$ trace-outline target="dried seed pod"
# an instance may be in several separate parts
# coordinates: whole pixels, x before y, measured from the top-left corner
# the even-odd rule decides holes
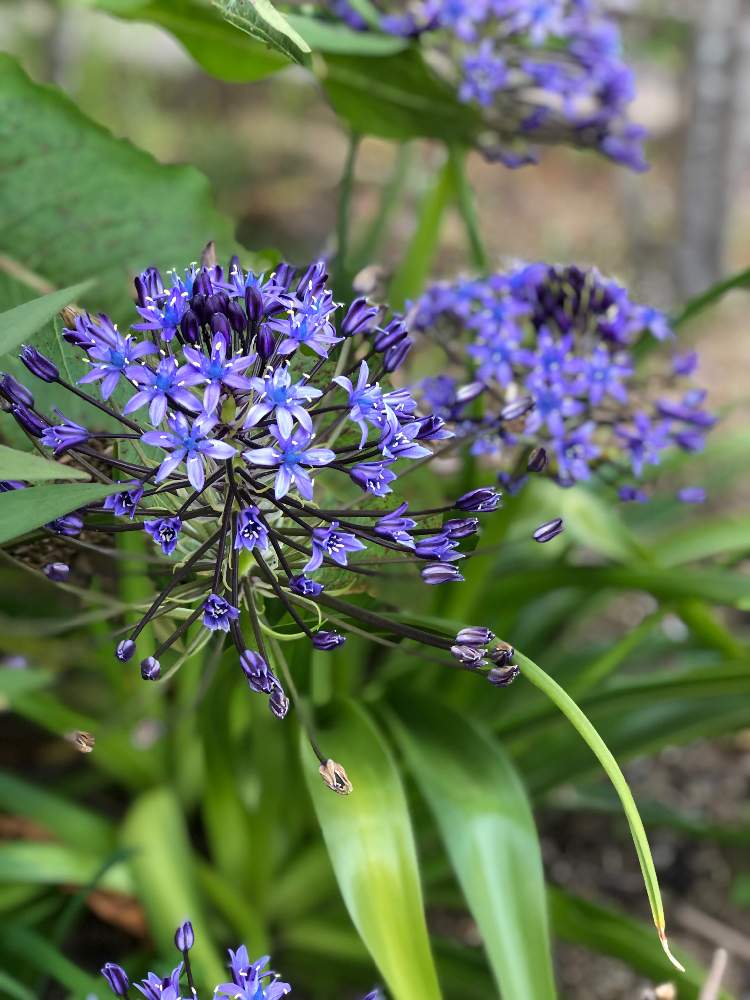
[[[325,763],[320,765],[319,772],[324,782],[329,788],[338,794],[343,795],[348,795],[353,791],[353,787],[342,765],[329,758]]]

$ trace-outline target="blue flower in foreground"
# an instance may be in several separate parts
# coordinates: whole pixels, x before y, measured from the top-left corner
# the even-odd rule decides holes
[[[304,467],[311,468],[328,465],[336,459],[335,452],[327,448],[309,447],[314,437],[302,428],[295,430],[290,436],[285,437],[277,425],[271,425],[270,432],[276,440],[276,444],[270,447],[249,450],[243,453],[243,457],[252,465],[261,466],[277,466],[274,490],[276,499],[283,499],[294,485],[304,499],[311,500],[313,495],[313,484],[309,474]]]
[[[321,390],[307,384],[305,378],[293,383],[287,367],[278,367],[272,374],[262,378],[255,377],[251,379],[251,386],[258,395],[258,401],[249,409],[245,422],[245,427],[253,427],[271,413],[281,433],[285,437],[291,436],[295,419],[305,431],[312,434],[312,421],[306,406],[322,394]]]
[[[313,555],[304,568],[304,573],[308,574],[318,569],[323,563],[324,559],[329,559],[341,566],[346,566],[348,553],[365,549],[366,545],[349,532],[340,530],[338,521],[332,521],[328,527],[314,529],[312,535],[312,547]]]
[[[211,594],[206,600],[203,607],[203,625],[211,631],[221,630],[225,632],[229,632],[230,622],[238,620],[240,612],[238,608],[233,606],[225,599],[215,594]]]
[[[194,373],[193,377],[199,382],[207,383],[203,399],[204,411],[210,414],[216,409],[223,386],[233,390],[248,391],[252,385],[251,381],[242,374],[255,362],[257,354],[232,356],[231,360],[227,358],[227,339],[222,333],[216,333],[212,340],[210,356],[207,356],[201,351],[189,346],[183,347],[183,353]]]
[[[207,437],[216,425],[217,421],[214,417],[204,414],[197,418],[191,426],[183,414],[178,413],[168,416],[169,431],[150,431],[142,435],[142,442],[172,453],[162,461],[155,478],[157,484],[169,477],[184,461],[189,481],[195,490],[201,490],[205,481],[205,458],[224,460],[232,458],[236,452],[235,447],[225,442]]]
[[[178,517],[167,517],[144,522],[144,529],[161,547],[164,555],[171,555],[176,547],[182,527],[182,520]]]

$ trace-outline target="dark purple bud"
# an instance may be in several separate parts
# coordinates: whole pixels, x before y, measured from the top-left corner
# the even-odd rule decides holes
[[[360,334],[367,334],[371,332],[374,322],[378,315],[379,308],[369,303],[366,297],[359,297],[352,302],[340,326],[341,336],[348,337]]]
[[[23,404],[12,406],[10,412],[20,426],[34,437],[41,438],[48,425],[45,420]]]
[[[154,266],[148,268],[142,273],[141,277],[143,281],[148,295],[153,298],[157,298],[163,294],[164,290],[163,280],[160,271]]]
[[[274,271],[274,284],[281,287],[286,291],[289,289],[296,273],[296,268],[289,264],[281,261]]]
[[[231,332],[229,322],[227,316],[222,313],[214,313],[210,319],[210,323],[211,329],[214,334],[220,334],[224,339],[228,348],[231,343]]]
[[[319,293],[324,287],[328,279],[325,262],[321,260],[314,263],[309,266],[299,281],[297,287],[297,291],[298,295],[303,295],[310,288],[313,294]]]
[[[254,285],[248,285],[245,289],[244,296],[247,315],[251,328],[257,327],[263,317],[264,311],[264,305],[262,293],[258,287]]]
[[[497,666],[505,666],[510,662],[515,654],[514,648],[506,643],[502,643],[487,652],[487,658]]]
[[[240,664],[250,687],[257,692],[270,693],[276,686],[275,679],[267,663],[261,654],[253,650],[246,649],[240,655]]]
[[[24,346],[21,351],[19,357],[28,370],[34,375],[45,382],[55,382],[59,377],[59,371],[53,361],[44,355],[32,346]]]
[[[128,639],[119,642],[116,648],[115,654],[117,659],[122,662],[126,662],[130,660],[134,654],[136,647],[135,641]]]
[[[229,298],[225,292],[215,292],[207,296],[204,308],[207,317],[211,317],[216,314],[226,314],[229,302]]]
[[[236,301],[232,300],[229,302],[227,315],[231,326],[235,333],[240,334],[244,333],[247,327],[247,317],[239,304]]]
[[[623,502],[629,502],[646,503],[650,500],[648,494],[643,490],[632,485],[625,485],[620,488],[618,492],[619,499]]]
[[[425,566],[421,570],[421,575],[424,582],[429,585],[438,585],[450,582],[463,582],[464,578],[456,566],[449,563],[437,563]]]
[[[139,275],[134,278],[134,284],[137,304],[142,307],[146,307],[148,293],[146,285],[142,276]]]
[[[335,630],[330,631],[320,630],[312,635],[312,642],[315,648],[325,651],[330,651],[344,644],[347,639]]]
[[[430,441],[441,440],[452,436],[452,432],[445,429],[445,421],[440,417],[434,414],[423,419],[415,440],[423,440]]]
[[[376,351],[383,352],[394,346],[404,340],[407,336],[407,328],[402,318],[398,317],[394,317],[382,330],[378,331],[373,340],[373,346]]]
[[[518,666],[510,664],[502,667],[495,667],[488,671],[486,677],[490,684],[497,687],[507,687],[519,676],[520,670]]]
[[[457,403],[461,405],[465,405],[477,398],[486,388],[484,382],[476,381],[460,387],[456,392],[455,398]]]
[[[688,353],[676,355],[673,359],[672,368],[674,374],[680,376],[688,376],[693,374],[697,370],[699,358],[697,352],[688,352]]]
[[[544,447],[537,447],[530,454],[527,465],[528,472],[541,473],[548,467],[548,456]]]
[[[52,581],[57,582],[65,582],[69,578],[70,572],[70,568],[67,564],[60,562],[47,563],[42,569],[46,577]]]
[[[183,314],[180,323],[181,330],[186,342],[190,344],[196,344],[200,335],[200,322],[198,316],[192,309],[188,308]]]
[[[300,596],[318,596],[324,589],[324,585],[302,574],[291,577],[288,582],[289,589],[294,593]]]
[[[484,647],[495,638],[494,634],[488,627],[480,626],[472,626],[460,630],[456,636],[456,644],[461,645]]]
[[[72,537],[79,535],[83,529],[83,520],[77,513],[70,513],[50,522],[47,526],[57,534]]]
[[[403,362],[413,346],[412,340],[407,337],[385,351],[383,355],[383,368],[386,373],[390,373],[398,369]]]
[[[268,327],[264,326],[259,332],[256,338],[256,350],[259,358],[263,364],[272,356],[275,348],[275,337]]]
[[[493,511],[500,505],[502,498],[502,494],[496,490],[490,487],[485,487],[472,490],[462,496],[455,502],[454,506],[456,509],[476,512],[484,512]]]
[[[454,658],[464,665],[473,668],[475,668],[486,664],[483,649],[468,645],[457,644],[450,647],[450,651]]]
[[[12,374],[4,373],[0,376],[0,392],[7,401],[14,404],[19,404],[28,407],[33,407],[34,403],[34,397],[30,390],[11,375]]]
[[[197,317],[200,324],[207,322],[209,318],[206,311],[206,302],[207,296],[199,292],[198,293],[194,293],[190,301],[190,307]]]
[[[269,707],[272,713],[279,719],[284,719],[288,712],[289,708],[289,700],[285,695],[281,688],[277,683],[269,699]]]
[[[461,539],[475,534],[479,526],[479,518],[463,518],[461,519],[449,519],[443,524],[442,531],[451,539]]]
[[[687,487],[678,491],[677,496],[678,500],[682,503],[689,504],[703,504],[706,500],[706,494],[704,489],[700,487]]]
[[[501,409],[500,414],[501,419],[505,421],[514,421],[524,416],[534,408],[535,403],[532,397],[523,397],[508,404]]]
[[[557,518],[544,523],[537,528],[533,533],[534,540],[540,543],[546,543],[554,538],[564,531],[565,526],[562,518]]]
[[[193,286],[193,295],[199,294],[206,297],[212,295],[213,289],[210,277],[205,269],[202,269],[196,276]]]
[[[150,656],[141,661],[141,673],[142,679],[149,681],[155,681],[160,677],[161,671],[161,666],[159,660],[152,656]]]
[[[122,967],[114,963],[106,963],[101,970],[102,975],[115,996],[122,998],[126,998],[130,986],[130,982],[126,973]]]
[[[177,950],[183,953],[187,952],[193,947],[194,941],[194,932],[193,927],[190,921],[185,921],[176,930],[174,939]]]

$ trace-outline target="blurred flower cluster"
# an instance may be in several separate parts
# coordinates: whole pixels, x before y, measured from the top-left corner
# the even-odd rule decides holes
[[[9,376],[0,377],[0,389],[17,424],[44,446],[104,483],[123,483],[119,491],[46,527],[73,540],[83,532],[95,539],[121,531],[143,531],[157,548],[155,575],[166,579],[141,618],[116,647],[117,658],[129,661],[147,624],[159,624],[160,642],[140,659],[143,679],[155,680],[163,675],[160,658],[200,620],[204,628],[192,634],[192,653],[215,632],[229,634],[250,687],[267,695],[272,712],[281,719],[289,708],[287,693],[269,663],[266,639],[276,634],[268,619],[268,605],[281,606],[300,635],[319,650],[333,650],[346,640],[337,629],[324,628],[324,617],[422,643],[451,666],[490,673],[507,652],[474,642],[468,660],[456,636],[402,622],[403,614],[380,614],[341,598],[382,573],[382,563],[420,572],[427,585],[460,582],[461,541],[479,530],[479,513],[496,509],[502,499],[496,488],[476,489],[448,503],[415,510],[392,490],[401,470],[433,457],[429,444],[452,436],[440,416],[421,414],[409,388],[393,388],[388,380],[412,347],[404,321],[362,298],[355,299],[339,320],[323,262],[300,272],[282,263],[268,277],[244,270],[235,258],[226,270],[212,260],[165,278],[152,267],[135,278],[137,317],[125,333],[108,316],[74,312],[62,334],[70,349],[87,367],[75,386],[36,348],[24,347],[20,357],[34,377],[59,386],[107,415],[113,430],[95,431],[58,411],[52,422],[37,408],[30,390]],[[57,560],[44,570],[51,579],[67,580],[69,567]],[[97,384],[100,399],[79,387]],[[4,483],[3,489],[24,488],[24,483]]]
[[[504,142],[488,146],[485,153],[512,167],[536,160],[527,143],[566,143],[595,149],[615,161],[640,171],[646,168],[642,146],[646,130],[630,121],[627,110],[634,97],[634,75],[623,59],[619,27],[603,13],[598,0],[418,0],[406,5],[383,0],[375,5],[382,13],[378,26],[384,32],[407,37],[423,37],[438,66],[454,79],[460,99],[480,107],[487,123]],[[370,27],[359,7],[346,0],[329,0],[333,12],[359,31]]]
[[[504,479],[511,490],[520,486],[527,471],[541,472],[548,468],[563,487],[590,478],[593,469],[606,463],[622,472],[639,478],[647,465],[658,464],[664,451],[674,446],[689,451],[700,450],[714,418],[704,407],[705,393],[688,382],[699,361],[694,353],[673,355],[670,368],[647,366],[636,372],[636,357],[647,349],[649,340],[669,341],[674,337],[665,314],[633,301],[624,286],[593,269],[537,263],[520,265],[488,277],[434,285],[413,306],[414,328],[441,346],[449,360],[449,370],[421,382],[424,398],[438,415],[471,443],[472,452],[498,455],[507,461]],[[635,485],[622,486],[622,500],[643,500],[647,495]]]

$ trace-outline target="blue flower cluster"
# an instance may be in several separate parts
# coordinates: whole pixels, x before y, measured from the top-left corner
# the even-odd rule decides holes
[[[519,265],[488,277],[432,286],[414,306],[414,328],[442,345],[454,370],[422,380],[423,396],[436,413],[470,441],[473,452],[510,457],[516,478],[505,477],[510,489],[520,485],[518,449],[525,455],[520,471],[542,472],[547,466],[562,486],[588,479],[596,466],[607,463],[639,478],[647,465],[658,464],[665,449],[675,446],[688,451],[700,450],[715,419],[704,407],[705,392],[686,382],[698,366],[696,354],[674,356],[670,370],[645,378],[635,373],[634,353],[646,338],[669,341],[674,337],[664,313],[632,301],[625,287],[592,268],[565,267],[536,263]],[[644,499],[643,491],[627,484],[620,492],[623,500]]]
[[[421,37],[448,55],[460,99],[480,107],[488,123],[504,142],[486,152],[512,168],[536,160],[525,142],[566,143],[596,149],[613,160],[637,170],[647,169],[642,148],[646,130],[630,121],[627,113],[635,92],[633,71],[623,62],[619,27],[602,12],[599,0],[418,0],[406,6],[381,0],[375,4],[382,12],[380,27],[384,32],[406,37]],[[329,9],[359,31],[369,27],[357,8],[347,0],[330,0]]]
[[[244,270],[235,257],[226,270],[211,259],[165,278],[152,267],[135,278],[137,319],[125,334],[106,316],[75,311],[62,335],[88,366],[77,387],[68,383],[52,361],[30,346],[20,356],[31,373],[108,414],[120,429],[101,433],[58,413],[52,422],[36,408],[31,391],[8,377],[0,378],[0,390],[19,426],[49,449],[122,489],[102,502],[60,519],[51,528],[72,538],[84,532],[144,531],[160,550],[168,580],[139,622],[116,647],[119,660],[131,660],[144,627],[154,620],[165,638],[140,661],[143,679],[156,680],[162,675],[160,657],[200,619],[205,629],[189,634],[189,652],[217,632],[230,635],[251,689],[267,694],[273,714],[283,718],[290,702],[270,666],[264,636],[273,631],[263,617],[269,604],[280,602],[297,629],[319,650],[333,650],[346,640],[338,630],[322,627],[326,618],[363,621],[367,627],[437,647],[454,667],[456,637],[414,628],[340,599],[352,585],[383,573],[378,561],[421,567],[423,582],[432,585],[462,580],[460,541],[478,530],[478,512],[495,510],[502,498],[495,488],[475,490],[446,505],[415,511],[392,491],[403,463],[426,462],[433,456],[429,444],[452,436],[440,416],[422,414],[409,388],[392,388],[387,377],[401,365],[412,344],[403,319],[358,297],[339,318],[322,261],[301,272],[283,263],[268,277]],[[99,385],[100,399],[78,387],[91,383]],[[178,608],[180,624],[171,631],[164,626]],[[249,646],[244,636],[247,627],[255,639]]]

